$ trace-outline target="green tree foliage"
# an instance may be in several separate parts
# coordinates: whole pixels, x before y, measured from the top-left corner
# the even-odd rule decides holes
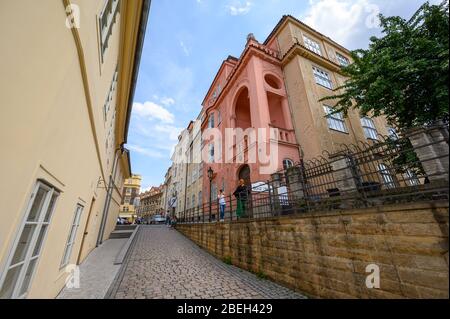
[[[338,89],[344,89],[345,93],[327,97],[321,100],[338,100],[334,111],[347,113],[350,108],[358,108],[363,116],[369,114],[376,116],[385,115],[389,122],[397,124],[401,128],[406,128],[427,123],[441,119],[448,119],[449,102],[448,98],[449,86],[448,82],[449,62],[449,6],[447,0],[438,5],[431,5],[427,2],[416,12],[409,21],[396,16],[392,17],[387,17],[380,15],[381,26],[383,30],[383,36],[379,38],[373,36],[368,50],[359,49],[351,53],[355,62],[342,70],[348,79],[344,85]]]

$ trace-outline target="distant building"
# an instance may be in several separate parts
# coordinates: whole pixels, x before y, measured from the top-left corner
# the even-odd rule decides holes
[[[152,217],[156,215],[165,215],[164,204],[164,185],[157,187],[152,187],[149,191],[139,194],[140,201],[140,205],[137,211],[137,215],[147,221],[151,221]]]
[[[190,123],[188,129],[190,140],[187,152],[188,163],[187,166],[187,180],[184,200],[186,211],[197,214],[202,213],[203,209],[203,197],[202,193],[203,179],[203,165],[201,149],[202,140],[201,123],[201,118],[204,113],[200,113],[196,121]],[[188,216],[179,216],[183,218]]]
[[[131,224],[136,220],[137,214],[136,209],[139,203],[139,195],[141,186],[142,178],[140,175],[132,175],[132,177],[126,180],[124,184],[123,191],[123,199],[121,203],[119,217],[128,220]]]

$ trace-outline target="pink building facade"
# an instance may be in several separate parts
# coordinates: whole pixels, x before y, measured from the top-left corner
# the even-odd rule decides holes
[[[203,178],[203,203],[208,203],[212,197],[214,201],[218,190],[223,189],[226,195],[232,194],[237,186],[240,179],[244,179],[248,186],[270,180],[271,174],[300,160],[299,147],[297,143],[284,82],[281,63],[278,52],[257,42],[250,34],[244,51],[239,59],[230,56],[222,64],[202,104],[203,108],[202,128]],[[230,129],[254,130],[255,136],[248,135],[235,137],[232,143],[227,142],[226,133]],[[219,143],[210,133],[212,128],[221,132],[221,139]],[[210,167],[214,171],[211,194],[209,190],[210,181],[207,172]],[[258,129],[264,129],[265,139],[258,139]],[[272,165],[268,165],[266,156],[270,155],[275,156],[272,160]],[[258,154],[255,162],[250,154]],[[227,157],[227,153],[233,155]],[[277,151],[273,152],[275,146]]]

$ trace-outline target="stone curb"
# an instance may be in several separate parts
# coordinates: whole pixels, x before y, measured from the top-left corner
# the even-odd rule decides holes
[[[125,255],[123,257],[122,261],[122,265],[116,275],[103,299],[114,299],[118,289],[123,279],[129,260],[129,258],[136,242],[136,235],[139,231],[140,229],[139,225],[135,230],[133,234],[128,241],[123,247],[128,246],[127,250],[122,249],[121,253],[119,253],[119,255],[124,251],[125,251]]]
[[[122,265],[125,258],[136,235],[140,227],[140,225],[138,225],[134,230],[132,234],[119,253],[116,257],[114,263],[114,265]]]

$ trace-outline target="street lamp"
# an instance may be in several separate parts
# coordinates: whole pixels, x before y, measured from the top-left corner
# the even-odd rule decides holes
[[[209,184],[209,193],[210,197],[209,206],[209,220],[211,223],[212,217],[212,181],[214,176],[214,172],[212,168],[210,166],[207,172],[210,183]]]

